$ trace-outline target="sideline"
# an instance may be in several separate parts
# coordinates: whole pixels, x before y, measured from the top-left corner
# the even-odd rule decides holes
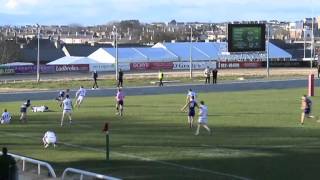
[[[264,79],[254,79],[238,81],[222,81],[215,85],[210,84],[206,85],[202,83],[198,83],[170,84],[165,84],[167,85],[161,88],[170,87],[174,87],[195,86],[213,86],[222,85],[243,84],[263,83],[280,82],[286,82],[299,81],[303,80],[307,81],[307,79],[305,78],[295,78],[293,79],[272,79],[268,80]],[[20,94],[24,94],[43,93],[54,93],[58,94],[58,92],[62,89],[48,89],[50,90],[45,89],[41,90],[42,89],[29,89],[25,91],[14,91],[0,92],[0,94],[13,94],[11,95]],[[144,86],[133,86],[123,87],[126,89],[137,89],[154,88],[158,86],[150,85],[146,85]],[[96,91],[111,90],[117,90],[117,87],[104,87],[94,90],[90,89],[92,88],[88,88],[85,90],[92,92]],[[71,92],[75,92],[79,89],[70,89]],[[315,82],[319,79],[315,78]]]

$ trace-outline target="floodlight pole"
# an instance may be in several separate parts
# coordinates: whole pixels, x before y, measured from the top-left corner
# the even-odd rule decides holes
[[[109,153],[109,149],[110,151],[109,146],[110,146],[109,141],[109,124],[107,121],[107,124],[106,122],[102,131],[106,134],[106,159],[107,161],[110,160]]]
[[[314,23],[313,12],[314,10],[312,5],[312,26],[311,30],[312,28],[311,41],[311,51],[310,66],[311,70],[313,66],[312,62],[313,64],[314,55],[314,51],[313,53],[314,49]],[[311,5],[313,4],[312,2]]]
[[[109,153],[110,155],[109,150],[110,152],[109,145],[109,133],[107,130],[106,135],[106,160],[110,160],[110,158]]]
[[[191,25],[190,32],[191,32],[190,35],[190,39],[189,54],[189,74],[191,80],[193,76],[192,71],[192,40],[193,32],[192,27]]]
[[[37,53],[37,83],[41,82],[40,81],[40,27],[38,23],[37,26],[37,42],[38,40],[37,44],[38,42]]]
[[[267,78],[269,78],[270,72],[270,71],[269,68],[270,70],[269,63],[269,48],[270,34],[270,27],[268,23],[267,25]]]
[[[303,24],[304,28],[303,26],[304,38],[304,60],[306,57],[306,30],[304,25]]]
[[[116,79],[117,81],[119,77],[118,76],[118,34],[117,27],[115,26],[113,26],[113,28],[115,32],[114,39],[115,37],[115,48],[116,52],[115,57],[116,55],[115,60],[115,67]]]

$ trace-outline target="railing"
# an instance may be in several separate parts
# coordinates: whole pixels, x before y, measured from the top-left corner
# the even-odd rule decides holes
[[[66,172],[71,172],[75,173],[80,174],[80,180],[83,180],[83,177],[84,175],[100,179],[109,180],[122,180],[114,177],[108,176],[107,176],[99,174],[93,173],[86,171],[85,171],[78,169],[70,168],[68,168],[64,170],[63,174],[61,179],[64,180],[65,176],[68,173]]]
[[[22,161],[22,171],[24,172],[25,170],[26,162],[29,162],[33,164],[37,164],[38,166],[38,175],[40,175],[41,171],[41,166],[43,166],[47,168],[48,169],[51,176],[51,177],[56,178],[56,175],[51,165],[48,163],[41,161],[25,157],[9,153],[7,153],[16,159],[18,159]],[[1,156],[2,154],[2,152],[0,152]]]

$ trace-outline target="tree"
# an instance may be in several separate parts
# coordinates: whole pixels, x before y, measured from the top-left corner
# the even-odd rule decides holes
[[[21,57],[21,53],[19,47],[19,45],[17,44],[15,39],[9,39],[2,34],[0,34],[0,64],[3,64],[15,61],[16,60],[20,57]]]

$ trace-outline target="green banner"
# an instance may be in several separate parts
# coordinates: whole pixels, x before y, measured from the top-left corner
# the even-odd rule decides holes
[[[7,67],[3,66],[0,66],[0,75],[8,75],[15,74],[15,72],[14,68]]]

